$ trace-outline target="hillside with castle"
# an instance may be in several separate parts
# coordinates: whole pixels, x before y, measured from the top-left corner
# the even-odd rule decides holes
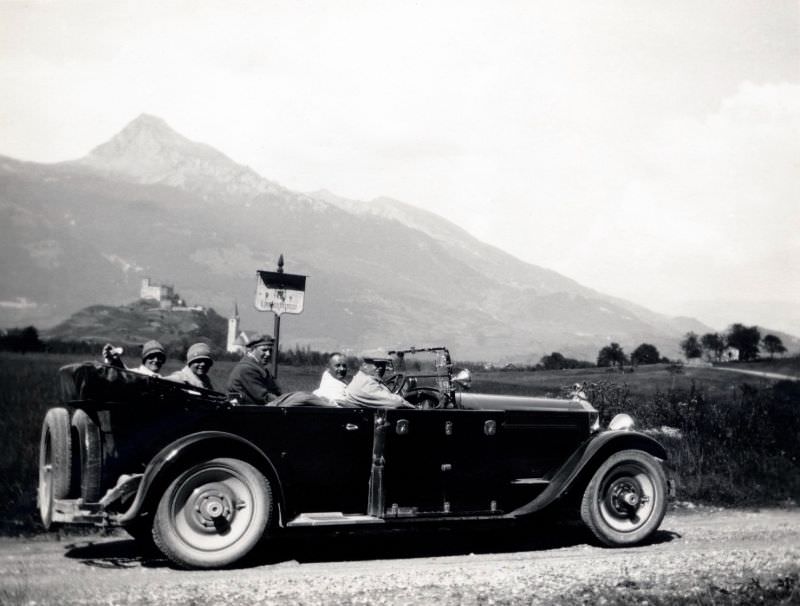
[[[154,284],[149,278],[143,278],[139,295],[141,300],[158,302],[159,309],[176,312],[195,311],[204,313],[207,309],[200,305],[187,306],[185,302],[175,291],[173,285]],[[246,339],[246,334],[240,328],[240,317],[238,311],[238,304],[234,302],[234,313],[227,321],[227,331],[225,349],[227,353],[241,353],[244,349],[242,344]]]
[[[187,303],[177,292],[174,285],[158,283],[145,277],[141,282],[137,300],[127,305],[118,306],[92,305],[77,312],[65,321],[43,332],[43,336],[49,339],[95,343],[111,342],[123,345],[135,346],[152,339],[158,340],[172,352],[179,352],[192,342],[200,340],[206,341],[218,352],[239,352],[243,348],[238,344],[241,337],[238,309],[234,302],[233,317],[223,318],[212,308]]]

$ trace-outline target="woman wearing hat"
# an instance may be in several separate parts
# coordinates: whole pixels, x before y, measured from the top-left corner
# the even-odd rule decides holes
[[[142,348],[142,361],[141,365],[133,370],[134,372],[160,378],[160,370],[166,360],[166,354],[162,345],[158,341],[152,340],[144,344]]]
[[[167,376],[166,379],[204,389],[213,390],[212,383],[207,373],[213,364],[210,347],[203,342],[194,344],[188,349],[185,367]]]
[[[160,378],[161,376],[159,372],[166,360],[166,354],[162,345],[157,340],[152,340],[145,343],[142,347],[141,365],[134,369],[129,369],[123,362],[121,356],[124,350],[120,347],[116,347],[109,343],[104,346],[102,352],[103,362],[108,365],[146,375]]]

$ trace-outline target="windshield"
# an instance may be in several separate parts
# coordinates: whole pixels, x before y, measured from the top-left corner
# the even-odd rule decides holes
[[[424,387],[433,388],[445,393],[449,393],[451,389],[450,381],[452,365],[449,353],[445,347],[426,348],[391,351],[393,358],[393,372],[399,375],[403,375],[404,387],[410,389]]]

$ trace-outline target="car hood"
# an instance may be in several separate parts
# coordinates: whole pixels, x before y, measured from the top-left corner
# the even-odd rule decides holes
[[[591,412],[595,410],[587,400],[571,399],[573,400],[542,397],[533,397],[469,393],[457,393],[456,400],[461,408],[476,410],[484,409],[495,410],[527,410]]]

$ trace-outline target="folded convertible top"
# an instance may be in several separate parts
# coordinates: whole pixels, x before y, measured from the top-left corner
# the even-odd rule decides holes
[[[65,365],[59,369],[60,394],[62,402],[87,401],[116,402],[141,401],[142,397],[162,399],[169,397],[198,398],[220,402],[228,399],[221,393],[141,374],[130,370],[90,361]]]

